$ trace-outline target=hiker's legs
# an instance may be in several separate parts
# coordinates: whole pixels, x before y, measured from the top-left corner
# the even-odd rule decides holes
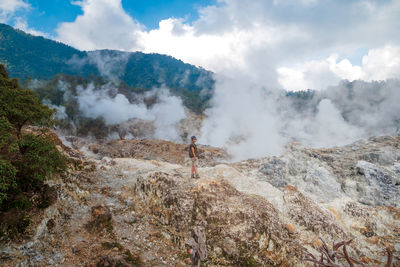
[[[198,160],[196,160],[198,159],[194,160],[194,164],[193,165],[194,169],[194,173],[197,174],[198,173],[197,170]]]
[[[196,161],[193,157],[192,160],[192,165],[191,174],[192,176],[196,174],[197,176],[197,162],[198,164],[197,159]]]
[[[197,174],[198,173],[197,168],[197,161],[194,166],[194,173]]]
[[[198,161],[196,158],[194,166],[194,172],[195,174],[194,175],[196,179],[199,179],[200,178],[198,172],[198,167],[197,169],[198,165]]]

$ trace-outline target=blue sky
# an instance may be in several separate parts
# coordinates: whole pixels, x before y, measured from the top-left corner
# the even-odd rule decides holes
[[[123,0],[122,4],[125,11],[140,22],[145,25],[147,29],[154,29],[158,27],[159,21],[170,17],[185,18],[190,22],[198,18],[197,8],[215,3],[215,0],[135,0]],[[77,15],[83,14],[81,8],[67,0],[30,0],[28,1],[31,6],[30,11],[25,11],[27,16],[27,23],[33,28],[39,31],[45,32],[51,35],[55,35],[55,30],[59,22],[73,22]]]
[[[27,23],[29,23],[30,27],[34,28],[39,31],[45,32],[53,35],[56,28],[58,23],[64,21],[73,21],[77,15],[82,13],[79,6],[73,5],[69,1],[61,0],[30,0],[31,8],[27,12]]]
[[[0,22],[6,23],[34,35],[42,35],[70,45],[82,50],[112,49],[167,54],[184,61],[226,75],[236,76],[243,75],[254,83],[292,90],[301,90],[306,88],[321,89],[337,84],[341,79],[354,80],[381,80],[400,77],[400,0],[217,0],[167,0],[163,1],[149,0],[138,1],[116,0],[82,0],[78,1],[60,0],[0,0]]]

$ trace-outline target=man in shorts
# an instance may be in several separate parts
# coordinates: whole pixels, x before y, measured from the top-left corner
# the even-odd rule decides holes
[[[197,158],[198,154],[196,143],[197,139],[195,136],[192,136],[191,139],[191,143],[189,147],[189,157],[190,157],[192,161],[191,178],[195,178],[198,179],[200,178],[198,172],[197,173],[198,157]]]

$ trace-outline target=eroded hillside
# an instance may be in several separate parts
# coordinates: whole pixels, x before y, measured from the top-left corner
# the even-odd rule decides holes
[[[37,224],[32,224],[29,230],[30,238],[17,242],[3,239],[0,257],[5,265],[48,266],[187,266],[191,264],[187,243],[195,231],[203,233],[208,256],[202,266],[305,266],[312,263],[300,260],[312,254],[320,260],[319,250],[326,242],[328,250],[333,250],[332,243],[353,240],[347,247],[348,258],[372,266],[385,266],[389,256],[396,267],[400,258],[400,204],[399,197],[400,175],[400,137],[377,137],[355,143],[347,146],[327,149],[307,149],[295,144],[288,145],[283,156],[229,163],[223,150],[202,146],[200,180],[190,179],[190,168],[185,145],[162,141],[124,140],[107,143],[79,144],[79,139],[71,142],[86,153],[60,146],[75,162],[75,169],[70,171],[68,175],[50,181],[52,188],[57,192],[58,200],[44,212]],[[348,267],[348,261],[344,258],[343,245],[338,247],[337,263]]]

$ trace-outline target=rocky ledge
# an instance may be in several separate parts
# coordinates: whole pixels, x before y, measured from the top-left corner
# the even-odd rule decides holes
[[[57,200],[28,228],[26,239],[17,241],[2,238],[0,258],[5,266],[187,266],[195,263],[204,266],[309,266],[318,261],[320,266],[334,266],[329,260],[340,266],[349,266],[349,262],[373,266],[399,266],[400,236],[399,184],[400,172],[400,137],[380,137],[361,141],[347,146],[325,149],[308,149],[292,143],[281,156],[249,160],[235,163],[217,162],[224,156],[220,149],[206,148],[200,173],[201,179],[190,179],[190,168],[185,161],[186,152],[184,146],[162,141],[117,141],[103,145],[98,143],[94,152],[86,155],[70,150],[68,155],[77,162],[67,175],[50,180],[49,185],[57,194]],[[152,147],[157,150],[154,157],[148,158],[138,151],[153,153]]]

